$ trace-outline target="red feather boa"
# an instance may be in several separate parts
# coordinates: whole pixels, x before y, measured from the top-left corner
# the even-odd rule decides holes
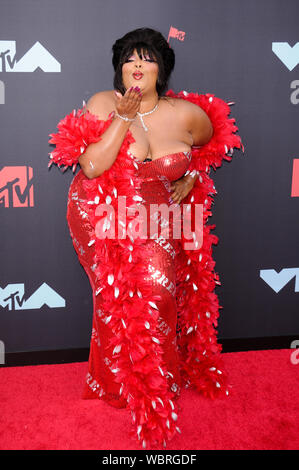
[[[146,240],[130,238],[130,222],[135,217],[128,214],[126,220],[126,238],[101,239],[97,236],[107,218],[96,212],[98,204],[104,201],[112,206],[116,215],[115,226],[118,227],[118,194],[126,194],[126,205],[134,205],[134,196],[138,196],[138,179],[135,174],[135,163],[127,153],[131,143],[135,141],[129,129],[117,157],[112,166],[96,179],[83,179],[84,188],[90,199],[84,204],[82,217],[88,217],[93,228],[88,245],[95,244],[94,266],[97,277],[96,295],[101,294],[105,308],[111,315],[105,320],[113,332],[112,339],[115,361],[111,368],[115,376],[115,381],[121,383],[121,391],[132,414],[134,432],[143,447],[164,445],[178,431],[176,406],[173,401],[174,393],[168,388],[167,377],[168,372],[162,359],[163,350],[158,325],[159,312],[154,301],[158,300],[149,293],[147,283],[143,281],[143,244]],[[199,106],[209,115],[214,131],[211,141],[200,148],[192,147],[192,160],[189,168],[199,171],[199,176],[190,192],[182,203],[191,205],[190,218],[196,204],[204,204],[203,244],[197,249],[187,250],[185,237],[181,239],[183,251],[177,263],[177,300],[180,331],[177,338],[181,354],[181,365],[182,377],[186,385],[194,386],[203,394],[213,398],[228,394],[227,375],[223,368],[220,352],[222,347],[217,343],[216,332],[218,313],[220,306],[214,290],[220,283],[218,274],[214,271],[215,263],[212,258],[212,244],[218,244],[218,238],[209,232],[216,226],[209,226],[206,221],[211,214],[212,197],[217,191],[209,175],[211,166],[215,168],[221,166],[223,159],[230,160],[233,148],[244,148],[239,137],[235,133],[238,129],[234,124],[235,120],[227,118],[230,112],[229,104],[211,94],[202,95],[181,91],[177,95],[170,89],[165,96],[189,100]],[[112,122],[112,114],[107,121],[100,120],[90,112],[79,109],[71,113],[58,123],[58,134],[50,134],[49,142],[57,147],[50,155],[49,168],[53,162],[60,166],[72,166],[74,171],[81,155],[90,143],[99,141],[102,134]],[[130,165],[125,174],[120,162],[126,158]]]

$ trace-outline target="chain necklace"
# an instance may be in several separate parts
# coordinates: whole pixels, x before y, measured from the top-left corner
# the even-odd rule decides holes
[[[146,132],[148,131],[148,129],[145,124],[142,118],[144,118],[142,117],[148,115],[152,113],[156,110],[158,106],[158,101],[154,108],[150,111],[143,113],[141,113],[137,111],[138,116],[139,116],[143,127]]]
[[[146,132],[148,131],[148,129],[145,124],[142,118],[147,115],[151,114],[152,113],[157,109],[159,101],[158,101],[154,108],[151,110],[147,112],[143,113],[141,113],[137,111],[137,115],[139,116],[143,127]],[[123,116],[116,112],[114,112],[114,115],[126,121],[135,121],[136,117],[133,118],[133,119],[126,117],[128,116]]]

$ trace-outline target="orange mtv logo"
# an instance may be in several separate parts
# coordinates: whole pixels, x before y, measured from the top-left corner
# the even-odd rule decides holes
[[[33,170],[31,167],[23,166],[11,166],[9,167],[4,167],[0,172],[0,207],[10,208],[11,207],[34,207],[33,190]]]

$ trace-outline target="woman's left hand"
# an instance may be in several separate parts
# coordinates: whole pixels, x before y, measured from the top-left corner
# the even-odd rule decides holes
[[[183,177],[178,180],[172,182],[170,186],[172,191],[171,197],[174,202],[175,203],[179,203],[186,197],[193,187],[195,181],[194,178]]]

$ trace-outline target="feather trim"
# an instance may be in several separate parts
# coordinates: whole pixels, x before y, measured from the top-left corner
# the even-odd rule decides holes
[[[88,110],[84,106],[82,109],[74,110],[59,121],[57,127],[59,132],[50,134],[48,135],[52,138],[49,141],[50,144],[54,144],[56,148],[49,154],[51,160],[48,165],[49,168],[54,162],[59,168],[64,164],[63,172],[70,166],[72,166],[72,171],[75,172],[78,162],[79,157],[85,152],[88,145],[99,141],[101,135],[107,128],[111,124],[113,116],[111,114],[107,121],[100,120]]]
[[[211,206],[213,202],[212,197],[217,192],[213,182],[209,175],[211,166],[215,169],[221,165],[224,158],[230,162],[234,147],[244,149],[241,139],[235,132],[239,129],[235,126],[235,119],[229,119],[230,109],[229,105],[234,103],[227,103],[211,94],[202,95],[182,91],[176,94],[170,89],[167,96],[188,100],[202,108],[210,118],[213,128],[213,135],[208,143],[200,147],[192,147],[192,161],[188,171],[197,170],[198,176],[192,189],[182,203],[190,206],[190,211],[186,213],[185,219],[192,219],[195,215],[195,206],[199,204],[202,208],[202,236],[197,245],[194,239],[192,249],[186,249],[188,240],[183,235],[181,239],[183,254],[178,261],[177,272],[178,284],[177,288],[179,329],[178,340],[180,351],[181,374],[186,386],[193,386],[204,395],[213,398],[229,395],[228,379],[220,353],[222,349],[221,345],[217,343],[217,329],[220,305],[217,296],[214,292],[216,285],[221,285],[218,273],[214,272],[215,263],[212,257],[212,245],[218,243],[218,237],[210,233],[215,225],[208,225],[208,217],[212,215]]]
[[[126,215],[125,237],[101,238],[112,222],[119,228],[117,204],[119,195],[126,194],[126,205],[133,205],[140,195],[139,191],[140,183],[136,174],[135,162],[130,158],[128,151],[130,144],[135,141],[129,129],[116,159],[112,166],[96,179],[82,178],[82,184],[89,200],[81,203],[83,217],[88,217],[91,227],[88,246],[95,246],[94,264],[97,281],[94,295],[101,295],[105,311],[109,312],[106,322],[112,332],[109,347],[113,348],[114,361],[111,370],[132,414],[133,432],[143,448],[166,445],[166,441],[180,431],[177,425],[177,409],[173,402],[174,394],[170,389],[168,381],[169,375],[162,358],[163,344],[158,328],[158,298],[149,292],[147,283],[142,281],[144,272],[143,240],[130,237],[130,226],[133,216]],[[227,118],[229,106],[213,95],[200,95],[181,91],[177,96],[170,90],[167,95],[187,99],[199,105],[209,114],[215,131],[210,142],[199,149],[192,148],[193,160],[191,164],[199,173],[199,178],[183,203],[190,202],[191,208],[190,217],[197,203],[204,204],[203,244],[195,250],[186,249],[185,238],[181,239],[183,249],[182,256],[177,262],[178,295],[177,300],[180,331],[178,338],[180,350],[182,375],[187,385],[191,384],[207,396],[214,397],[227,392],[227,380],[219,355],[221,348],[216,339],[216,330],[219,305],[217,297],[213,291],[216,284],[220,284],[218,275],[214,271],[211,245],[218,242],[218,238],[209,231],[216,226],[207,226],[212,201],[211,197],[216,191],[209,174],[210,166],[219,167],[224,158],[229,159],[226,150],[234,146],[240,148],[240,138],[234,135],[234,120]],[[50,134],[50,142],[57,147],[50,155],[52,164],[71,166],[75,169],[80,156],[91,142],[96,142],[112,121],[112,116],[106,121],[100,120],[88,111],[82,115],[82,110],[74,111],[59,122],[57,134]],[[114,210],[104,215],[97,209],[103,202]],[[128,165],[122,166],[124,159]]]

